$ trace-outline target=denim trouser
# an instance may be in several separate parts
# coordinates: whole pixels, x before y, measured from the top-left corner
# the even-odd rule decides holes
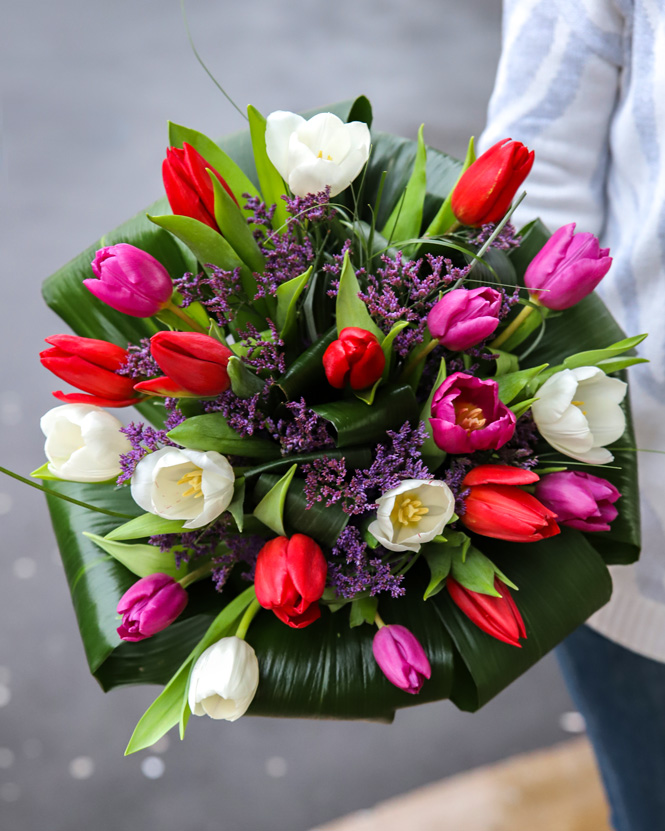
[[[611,808],[613,827],[618,831],[659,831],[665,828],[665,664],[645,658],[614,643],[583,625],[571,635],[557,648],[556,653],[572,698],[586,721],[588,734],[593,746]]]

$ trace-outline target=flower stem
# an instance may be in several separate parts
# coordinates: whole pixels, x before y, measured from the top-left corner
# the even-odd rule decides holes
[[[182,308],[170,301],[165,308],[184,321],[192,328],[201,333],[207,334],[207,330],[196,321],[184,312]]]
[[[407,363],[400,377],[400,381],[406,381],[408,378],[414,370],[436,347],[440,345],[438,339],[432,339],[431,341],[419,349],[416,349]]]
[[[376,624],[377,628],[381,629],[382,628],[386,625],[385,623],[377,611],[375,615],[374,623]]]
[[[519,328],[535,309],[538,304],[537,300],[532,299],[533,305],[525,305],[521,311],[499,336],[492,341],[487,347],[491,350],[500,347],[504,342],[508,340],[511,335],[519,329]]]
[[[238,626],[236,633],[236,637],[244,640],[252,620],[261,607],[258,600],[254,599],[245,612]]]
[[[209,562],[186,575],[178,581],[183,588],[186,588],[201,577],[211,574],[212,570]]]

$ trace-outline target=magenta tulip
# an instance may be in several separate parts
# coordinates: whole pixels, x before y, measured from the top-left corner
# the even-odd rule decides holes
[[[605,479],[580,471],[563,471],[544,476],[536,486],[535,495],[542,503],[556,514],[559,523],[585,532],[609,531],[611,522],[616,518],[618,511],[614,504],[622,496],[617,488]]]
[[[187,605],[188,597],[186,590],[170,576],[162,573],[157,573],[142,578],[128,589],[118,603],[117,612],[124,618],[117,630],[121,640],[136,642],[150,637],[168,627],[182,612]]]
[[[497,383],[491,379],[483,380],[467,374],[458,372],[448,377],[435,392],[432,404],[430,421],[434,441],[439,448],[447,452],[456,454],[471,453],[479,450],[498,449],[511,439],[515,429],[516,419],[512,411],[499,400]]]
[[[428,327],[432,337],[438,340],[441,345],[453,351],[462,351],[474,346],[492,334],[498,326],[502,300],[501,293],[489,287],[480,287],[469,290],[462,288],[449,291],[432,307],[427,319]]]
[[[91,266],[97,279],[87,279],[83,281],[86,288],[99,299],[115,310],[134,317],[150,317],[156,314],[169,304],[173,291],[173,285],[167,269],[150,254],[130,244],[120,243],[97,250]]]
[[[406,627],[396,624],[390,624],[381,627],[376,633],[373,640],[373,653],[378,665],[388,680],[399,689],[411,694],[418,694],[425,680],[431,678],[431,666],[422,646],[415,636]]]
[[[525,284],[534,299],[547,308],[555,310],[562,310],[573,306],[594,290],[611,266],[612,259],[609,255],[609,248],[600,248],[598,240],[592,233],[582,233],[574,234],[575,223],[571,223],[558,229],[529,264],[524,277]]]

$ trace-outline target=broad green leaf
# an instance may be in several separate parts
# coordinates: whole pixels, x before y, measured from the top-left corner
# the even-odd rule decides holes
[[[563,362],[563,366],[567,369],[572,369],[584,366],[594,366],[603,361],[615,358],[632,349],[639,345],[647,336],[647,334],[643,334],[623,339],[605,348],[580,352],[567,357]]]
[[[445,360],[442,358],[436,378],[429,395],[420,412],[420,420],[425,426],[427,437],[422,447],[421,451],[423,459],[431,471],[436,470],[446,457],[446,453],[437,446],[433,439],[433,433],[429,419],[431,416],[431,408],[435,392],[445,379],[447,375]]]
[[[140,578],[157,573],[165,573],[177,580],[187,573],[186,564],[177,569],[173,555],[169,552],[163,552],[156,546],[145,544],[129,544],[112,540],[87,532],[82,532],[86,537]]]
[[[354,628],[364,623],[373,624],[375,620],[378,607],[378,597],[359,597],[354,599],[351,604],[350,615],[350,627]]]
[[[386,439],[386,430],[399,428],[407,421],[415,423],[418,417],[419,408],[411,387],[404,385],[382,389],[377,396],[374,406],[368,407],[364,402],[356,400],[340,400],[311,407],[315,412],[331,423],[337,433],[336,446],[342,448],[357,445],[366,445]]]
[[[424,203],[427,188],[426,175],[426,162],[427,152],[423,137],[424,124],[418,129],[416,157],[414,161],[413,170],[402,199],[398,202],[385,225],[380,232],[382,236],[390,240],[399,248],[400,241],[418,237],[421,229]]]
[[[267,155],[265,142],[266,120],[251,104],[248,108],[248,114],[251,138],[255,165],[263,198],[266,204],[276,206],[273,218],[273,229],[278,230],[283,230],[288,218],[285,202],[281,197],[287,193],[282,179]]]
[[[498,386],[498,394],[501,401],[507,405],[511,403],[529,383],[548,367],[547,363],[539,366],[513,372],[502,375],[495,379]]]
[[[284,509],[287,493],[298,465],[294,464],[287,472],[271,489],[261,500],[254,510],[254,515],[262,522],[280,536],[287,535],[284,526]]]
[[[244,472],[245,478],[257,477],[264,473],[276,473],[289,467],[295,462],[300,466],[324,457],[328,459],[345,459],[347,471],[370,466],[372,461],[372,454],[369,447],[354,447],[341,450],[326,448],[308,453],[284,457],[248,468]]]
[[[261,392],[265,386],[265,382],[254,373],[240,358],[234,356],[229,359],[227,366],[227,370],[231,384],[231,388],[234,394],[242,399],[248,399]]]
[[[107,540],[119,541],[131,539],[137,539],[154,535],[162,534],[177,533],[182,530],[185,520],[180,520],[166,519],[150,513],[146,513],[133,519],[114,529],[105,536]]]
[[[247,193],[253,197],[260,197],[257,189],[242,169],[212,140],[203,134],[195,130],[169,122],[169,145],[181,148],[185,141],[195,148],[206,160],[225,180],[242,206],[244,201],[243,194]],[[245,213],[248,217],[252,215],[252,211],[248,209]]]
[[[345,119],[347,123],[353,121],[360,121],[366,123],[368,127],[371,127],[372,121],[372,107],[370,102],[366,96],[361,95],[354,100],[348,114]],[[344,118],[341,114],[337,113],[340,118]]]
[[[525,341],[538,331],[550,315],[550,310],[543,306],[535,306],[531,305],[532,312],[521,324],[518,329],[514,332],[504,341],[500,345],[502,349],[509,352],[514,350]],[[513,318],[509,318],[508,323],[509,324]],[[521,310],[524,306],[517,307]]]
[[[279,285],[277,289],[277,301],[276,324],[283,340],[290,340],[297,332],[297,302],[311,276],[312,270],[311,265],[303,274]]]
[[[278,457],[280,453],[278,446],[270,440],[252,437],[241,437],[229,426],[222,413],[209,413],[189,418],[171,430],[168,434],[171,439],[178,444],[189,449],[205,451],[212,450],[225,454],[247,456],[251,458],[269,459]]]
[[[257,243],[242,211],[213,173],[209,171],[214,193],[214,207],[215,219],[224,238],[250,270],[254,272],[262,272],[265,266],[265,259]]]
[[[328,385],[322,363],[323,355],[330,344],[336,337],[336,331],[334,326],[301,354],[291,365],[277,383],[289,401],[296,399],[306,391],[311,389],[315,389],[320,385]]]
[[[448,232],[457,222],[456,218],[452,211],[451,203],[454,186],[453,186],[424,234],[429,237],[442,235]],[[474,137],[470,137],[465,159],[455,183],[456,184],[464,173],[476,159],[474,144]]]
[[[345,327],[357,327],[370,332],[378,338],[380,343],[383,339],[383,333],[373,321],[364,302],[358,295],[360,287],[347,251],[344,257],[343,265],[339,283],[336,305],[336,318],[337,334],[339,335]]]

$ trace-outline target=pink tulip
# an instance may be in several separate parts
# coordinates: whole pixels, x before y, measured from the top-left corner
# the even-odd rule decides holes
[[[373,640],[373,653],[378,665],[388,680],[394,685],[406,692],[412,694],[418,694],[425,680],[431,678],[431,666],[422,646],[415,636],[406,627],[396,624],[382,626],[376,633]]]
[[[142,578],[128,589],[118,603],[117,612],[124,618],[117,630],[121,639],[134,642],[150,637],[168,627],[182,612],[187,604],[188,598],[186,590],[170,576],[162,573],[156,573]]]
[[[618,511],[614,504],[622,495],[608,480],[580,471],[563,471],[544,476],[536,486],[535,495],[542,503],[556,514],[558,523],[587,532],[609,531],[611,522],[616,518]]]
[[[498,326],[502,300],[500,293],[489,287],[481,287],[469,290],[462,288],[449,291],[434,305],[429,314],[427,320],[430,333],[443,346],[454,351],[462,351],[474,346],[492,334]]]

